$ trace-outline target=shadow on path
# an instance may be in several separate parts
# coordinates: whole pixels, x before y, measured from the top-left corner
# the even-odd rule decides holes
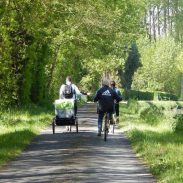
[[[0,172],[0,182],[6,183],[11,182],[23,183],[28,182],[54,182],[63,183],[72,182],[85,183],[89,182],[102,183],[110,182],[122,183],[126,182],[135,183],[137,182],[142,183],[151,183],[155,181],[146,168],[141,164],[132,151],[128,142],[121,133],[117,129],[114,135],[110,134],[107,142],[104,142],[103,137],[97,137],[96,128],[97,117],[95,113],[88,114],[87,111],[95,108],[94,104],[90,104],[81,109],[86,111],[86,115],[79,111],[79,133],[71,132],[66,132],[65,128],[57,128],[56,131],[57,132],[54,136],[52,133],[51,127],[35,138],[34,140],[22,154],[22,155],[10,164],[5,171]]]

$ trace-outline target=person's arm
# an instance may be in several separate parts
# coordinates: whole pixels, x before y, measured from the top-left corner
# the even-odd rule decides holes
[[[77,95],[82,95],[77,86],[73,84],[72,83],[73,88],[74,88],[76,96]]]
[[[59,98],[62,99],[64,98],[63,93],[65,85],[63,85],[60,87]]]
[[[93,100],[95,101],[93,102],[97,102],[99,99],[99,90],[98,90],[95,95]]]
[[[119,89],[116,89],[118,95],[122,98],[122,95]]]
[[[122,96],[119,96],[115,91],[114,93],[114,99],[118,102],[120,102],[122,100]]]

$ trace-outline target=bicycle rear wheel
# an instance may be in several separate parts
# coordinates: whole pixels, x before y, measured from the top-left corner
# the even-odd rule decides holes
[[[115,125],[113,123],[112,128],[112,133],[114,134]]]
[[[105,128],[104,133],[104,141],[108,140],[107,139],[107,130]]]
[[[78,133],[78,119],[76,117],[75,121],[76,129],[76,133]]]
[[[114,131],[116,123],[116,115],[114,113],[112,116],[112,132],[114,135]]]
[[[55,133],[55,128],[56,124],[55,119],[54,117],[52,123],[52,129],[54,135]]]
[[[104,130],[104,141],[107,141],[108,129],[108,121],[109,119],[107,113],[105,116]]]

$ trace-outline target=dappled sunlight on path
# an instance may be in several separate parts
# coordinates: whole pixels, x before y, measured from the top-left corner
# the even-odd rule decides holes
[[[66,132],[65,127],[56,127],[56,134],[53,136],[51,126],[34,139],[34,140],[22,154],[22,155],[15,160],[0,173],[0,182],[6,183],[11,182],[23,183],[28,182],[53,182],[57,183],[84,182],[93,182],[98,183],[111,182],[122,183],[126,182],[137,183],[135,182],[144,183],[150,183],[155,182],[152,176],[149,174],[147,169],[141,164],[132,151],[128,142],[117,128],[114,135],[110,133],[107,142],[105,142],[102,137],[97,137],[97,118],[95,106],[94,104],[88,104],[79,110],[79,134],[75,133],[75,129],[73,126],[73,132]]]

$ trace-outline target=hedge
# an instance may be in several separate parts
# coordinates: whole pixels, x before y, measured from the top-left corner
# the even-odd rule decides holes
[[[178,99],[178,97],[176,95],[164,92],[152,92],[144,91],[130,90],[126,91],[125,90],[121,91],[122,93],[123,99],[126,100],[130,99],[145,100],[172,100],[177,101]]]

